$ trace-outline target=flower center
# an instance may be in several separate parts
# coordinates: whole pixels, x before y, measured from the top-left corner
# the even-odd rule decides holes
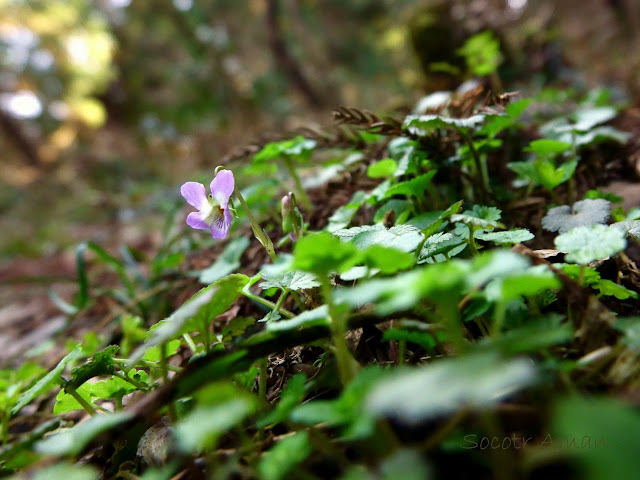
[[[221,217],[222,217],[224,213],[224,209],[218,205],[212,205],[210,211],[206,217],[205,222],[209,225],[213,224],[217,220]]]

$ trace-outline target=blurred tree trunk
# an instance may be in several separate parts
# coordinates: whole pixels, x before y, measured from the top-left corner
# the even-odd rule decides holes
[[[0,127],[8,140],[22,156],[28,165],[34,167],[38,167],[42,165],[42,160],[38,152],[37,147],[24,131],[20,123],[6,112],[0,108]]]
[[[282,70],[286,78],[291,85],[298,90],[310,107],[317,109],[323,107],[325,103],[323,98],[315,89],[308,80],[304,74],[301,67],[289,52],[286,45],[279,20],[281,10],[279,0],[266,0],[267,9],[266,13],[267,29],[269,40],[269,44],[275,60]]]

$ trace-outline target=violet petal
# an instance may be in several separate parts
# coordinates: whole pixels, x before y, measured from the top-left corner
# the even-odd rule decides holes
[[[208,201],[204,185],[197,182],[187,182],[182,185],[180,190],[181,194],[185,199],[188,203],[199,210],[204,210],[207,205],[208,205]]]
[[[232,216],[230,210],[225,207],[223,215],[216,218],[213,222],[210,227],[210,231],[213,237],[217,239],[225,238],[229,231],[231,224],[232,220]]]
[[[212,195],[222,208],[226,209],[229,199],[233,192],[235,185],[233,173],[229,170],[220,170],[212,181],[210,186]]]
[[[200,211],[196,212],[193,212],[188,215],[186,222],[189,226],[195,229],[206,230],[210,228],[208,224],[204,220],[205,214]]]

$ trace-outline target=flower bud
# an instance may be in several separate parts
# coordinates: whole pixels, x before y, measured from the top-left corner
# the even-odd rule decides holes
[[[299,236],[299,233],[302,227],[302,216],[296,205],[295,195],[291,192],[290,192],[281,199],[281,205],[282,227],[284,233],[289,233],[293,241],[296,241]]]

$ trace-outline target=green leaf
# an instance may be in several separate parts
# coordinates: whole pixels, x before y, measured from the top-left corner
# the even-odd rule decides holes
[[[425,136],[431,131],[442,128],[452,128],[465,131],[468,129],[472,129],[482,124],[485,120],[485,115],[480,114],[465,118],[450,118],[437,115],[409,115],[404,119],[403,128],[407,130],[412,134],[420,137]]]
[[[505,109],[506,115],[488,115],[486,118],[486,123],[480,131],[480,133],[485,135],[490,139],[492,139],[501,132],[514,126],[517,120],[532,102],[532,99],[525,98],[509,104]]]
[[[284,288],[295,291],[314,288],[320,286],[320,284],[313,273],[296,270],[291,270],[293,259],[292,255],[280,255],[274,264],[264,265],[260,273],[261,277],[264,281],[260,283],[260,287],[264,290],[271,288]]]
[[[13,414],[17,413],[22,408],[28,404],[37,397],[49,391],[55,385],[61,383],[61,379],[59,378],[68,363],[81,357],[82,353],[82,348],[78,347],[65,356],[57,365],[37,382],[28,390],[21,395],[17,403],[12,409]]]
[[[429,227],[433,225],[440,219],[443,212],[442,210],[435,210],[433,211],[425,212],[412,218],[406,223],[413,226],[422,231]]]
[[[97,480],[99,477],[99,473],[96,468],[90,465],[85,465],[71,464],[66,462],[52,465],[46,467],[33,473],[32,480]]]
[[[160,345],[149,348],[143,355],[142,360],[152,362],[159,362],[162,355]],[[182,343],[181,339],[176,339],[170,341],[166,343],[166,354],[167,358],[168,358],[176,354]]]
[[[390,328],[384,332],[382,340],[385,341],[405,341],[414,343],[422,347],[428,352],[432,352],[437,344],[437,343],[433,335],[427,331],[395,328]]]
[[[576,227],[568,232],[560,235],[554,240],[557,249],[566,252],[565,259],[570,262],[585,265],[594,261],[604,259],[614,255],[626,248],[626,241],[624,237],[624,233],[614,227],[596,224],[596,225]]]
[[[248,237],[243,236],[233,240],[229,243],[211,266],[198,272],[200,282],[208,285],[228,275],[240,267],[240,258],[251,242]]]
[[[510,356],[525,353],[535,353],[555,345],[567,343],[574,337],[574,332],[570,323],[565,321],[564,317],[555,314],[544,317],[528,319],[526,324],[521,327],[512,329],[501,333],[500,337],[486,337],[481,340],[478,345],[479,349],[485,349],[495,352],[496,350]]]
[[[501,52],[499,41],[490,30],[486,30],[469,37],[461,48],[457,50],[457,54],[464,57],[466,61],[468,69],[475,75],[480,76],[486,76],[496,72],[503,59]]]
[[[425,198],[425,192],[430,184],[437,171],[434,169],[425,174],[415,177],[408,181],[397,183],[399,184],[394,185],[387,190],[385,194],[385,199],[396,195],[402,195],[411,196],[419,198]]]
[[[223,327],[222,332],[222,338],[223,342],[231,342],[234,338],[238,337],[244,333],[248,327],[252,326],[256,323],[256,319],[251,317],[236,317],[231,319],[227,325]]]
[[[550,158],[539,158],[532,162],[513,162],[506,165],[519,175],[545,187],[546,189],[551,190],[571,178],[577,166],[577,159],[564,162],[557,168]]]
[[[265,162],[285,156],[304,161],[308,160],[316,144],[315,140],[306,139],[302,136],[298,136],[293,139],[276,142],[271,142],[264,146],[253,158],[253,163]]]
[[[82,243],[77,246],[75,251],[76,259],[76,268],[77,272],[79,289],[77,295],[76,306],[79,310],[83,308],[87,305],[89,298],[89,283],[86,268],[86,263],[84,258],[84,254],[88,246],[88,243]]]
[[[335,290],[333,295],[336,302],[345,304],[355,308],[359,308],[369,303],[374,304],[377,315],[386,315],[395,312],[408,310],[416,305],[421,299],[430,299],[437,302],[448,301],[459,295],[471,266],[466,262],[452,260],[444,263],[435,264],[383,279],[375,279],[362,282],[354,287],[347,287]]]
[[[566,152],[571,148],[571,144],[569,143],[559,141],[550,139],[539,139],[531,142],[524,150],[525,151],[534,153],[542,157],[556,155]]]
[[[493,250],[479,255],[473,260],[471,272],[466,276],[465,282],[469,290],[485,284],[490,281],[525,272],[530,264],[527,258],[517,254],[509,250]]]
[[[389,142],[388,149],[390,155],[397,163],[397,167],[394,173],[394,177],[399,177],[404,175],[415,166],[416,159],[418,158],[417,151],[415,145],[415,141],[405,137],[398,137],[393,139]]]
[[[473,225],[484,229],[505,228],[504,225],[499,222],[501,216],[501,212],[498,208],[478,205],[474,205],[472,209],[464,211],[463,214],[457,214],[451,215],[451,222],[460,222],[469,225]]]
[[[427,237],[419,256],[418,263],[425,263],[431,258],[437,255],[446,255],[452,250],[465,242],[464,238],[449,233],[441,232]]]
[[[405,270],[413,266],[415,262],[414,255],[392,248],[385,247],[378,245],[372,245],[365,250],[366,258],[365,263],[370,267],[374,269],[378,269],[384,274],[391,274],[401,270]]]
[[[617,113],[615,109],[611,107],[606,106],[604,107],[597,107],[579,110],[573,115],[575,122],[571,127],[574,131],[586,131],[590,130],[597,125],[604,123],[616,117]]]
[[[483,410],[504,398],[534,383],[536,379],[536,371],[533,363],[527,359],[502,360],[498,355],[477,354],[463,357],[437,361],[419,368],[396,369],[393,375],[379,381],[366,397],[365,410],[377,416],[390,417],[409,425],[416,425],[426,421],[451,414],[462,408],[475,408]]]
[[[549,210],[542,220],[542,227],[547,230],[553,232],[565,233],[576,227],[597,224],[602,224],[606,222],[610,214],[610,202],[603,199],[587,199],[577,202],[573,205],[573,209],[566,205],[555,207]]]
[[[370,165],[367,169],[367,173],[368,177],[373,178],[387,178],[393,176],[393,175],[397,168],[397,162],[391,158],[386,158]]]
[[[379,467],[380,473],[379,480],[394,480],[398,479],[407,480],[428,480],[435,477],[425,460],[423,455],[417,451],[401,448],[393,453],[382,462]]]
[[[522,228],[518,228],[512,230],[500,232],[478,232],[474,234],[474,237],[485,241],[490,241],[497,244],[514,244],[524,242],[533,239],[534,235],[529,230]]]
[[[217,316],[227,311],[240,294],[244,286],[249,282],[249,278],[241,274],[232,274],[201,290],[188,300],[169,317],[155,325],[149,332],[149,338],[132,353],[127,366],[133,366],[145,353],[151,347],[168,342],[184,334],[201,328],[203,324],[211,321]]]
[[[362,411],[361,404],[364,397],[377,381],[390,375],[390,372],[375,366],[370,366],[361,370],[356,376],[345,388],[338,399],[326,400],[313,400],[298,406],[292,411],[289,417],[291,421],[305,425],[325,424],[329,426],[339,426],[349,424],[361,416],[365,416],[366,412]]]
[[[611,227],[616,228],[623,232],[627,236],[631,236],[636,238],[640,238],[640,220],[626,220],[624,221],[618,222],[611,225]]]
[[[92,399],[120,399],[126,395],[137,390],[135,386],[128,382],[117,377],[112,377],[105,380],[98,381],[93,383],[89,382],[83,383],[75,392],[88,403],[93,404]],[[56,402],[53,410],[54,414],[60,414],[75,410],[82,410],[84,407],[71,395],[61,390],[56,397]],[[127,372],[127,376],[144,384],[148,384],[148,374],[142,370],[131,369]]]
[[[301,403],[305,395],[305,390],[306,376],[300,373],[293,376],[287,383],[280,396],[279,401],[275,404],[274,408],[258,421],[256,424],[258,428],[262,428],[282,422],[286,420],[292,410]]]
[[[337,238],[329,233],[324,232],[306,236],[297,242],[294,248],[294,261],[292,267],[299,270],[311,272],[323,276],[334,270],[341,273],[360,263],[364,257],[362,252],[358,250],[355,246],[349,243],[342,242]]]
[[[291,478],[289,475],[295,467],[306,459],[311,453],[313,449],[307,432],[301,431],[285,438],[277,443],[262,456],[258,465],[258,471],[261,479],[270,480],[280,480],[284,478]]]
[[[534,100],[530,98],[524,98],[511,103],[505,107],[505,111],[510,117],[515,119],[521,116],[524,112],[531,104]]]
[[[531,296],[547,289],[557,289],[561,288],[562,284],[558,278],[549,270],[544,266],[529,268],[526,272],[513,274],[500,278],[495,279],[488,284],[485,290],[485,294],[490,301],[499,302],[508,302],[524,296]]]
[[[196,453],[214,447],[221,435],[225,433],[230,429],[240,424],[244,419],[255,411],[255,402],[249,397],[240,397],[225,401],[214,406],[198,406],[175,425],[175,436],[178,447],[185,453]]]
[[[116,426],[129,420],[133,417],[133,413],[123,411],[110,414],[103,414],[94,416],[83,422],[69,429],[63,430],[37,443],[35,446],[36,451],[43,454],[62,456],[67,455],[76,455],[80,453],[90,441],[98,435],[107,431]]]
[[[65,392],[69,389],[77,390],[82,384],[93,377],[110,375],[114,373],[116,369],[116,365],[113,359],[120,347],[116,345],[112,345],[97,353],[88,362],[73,369],[71,373],[72,377],[65,385]]]
[[[601,126],[603,127],[598,127],[583,133],[576,134],[574,142],[577,147],[589,146],[607,142],[613,142],[621,144],[626,144],[633,135],[629,133],[620,131],[610,126]],[[572,134],[566,134],[566,138],[570,140]],[[564,138],[565,134],[561,137]]]
[[[635,478],[640,468],[640,458],[637,453],[637,447],[640,443],[640,417],[637,410],[615,399],[570,397],[558,403],[553,415],[553,433],[545,438],[546,442],[574,460],[580,466],[583,477],[588,480],[601,480],[617,478]]]
[[[388,212],[393,211],[395,215],[395,225],[406,223],[407,218],[413,213],[414,208],[412,202],[405,199],[394,198],[385,202],[375,213],[373,219],[374,223],[384,223]]]
[[[569,275],[572,279],[577,280],[582,276],[582,280],[584,285],[591,285],[597,282],[600,278],[600,274],[594,269],[589,267],[572,264],[560,263],[554,263],[553,266],[562,270]]]
[[[440,214],[438,218],[432,223],[425,227],[421,229],[422,232],[427,238],[437,232],[447,219],[453,215],[458,213],[462,207],[463,201],[461,200],[451,205],[447,210],[446,210]]]
[[[603,295],[609,296],[613,296],[620,300],[624,300],[630,298],[638,298],[637,292],[631,290],[610,280],[604,279],[600,279],[591,286],[596,289]]]
[[[617,318],[614,324],[615,328],[625,333],[621,341],[629,348],[640,352],[640,317],[626,317],[624,318]]]
[[[369,198],[369,195],[362,191],[356,191],[353,195],[349,202],[345,205],[337,209],[331,216],[328,221],[328,224],[326,230],[331,233],[344,228],[347,227],[364,202]]]
[[[616,203],[623,203],[624,198],[620,196],[610,192],[604,192],[598,189],[590,189],[584,194],[584,199],[592,199],[590,200],[598,199],[603,199],[613,204]]]
[[[335,235],[344,241],[352,243],[361,249],[366,249],[373,245],[377,245],[396,249],[405,252],[411,252],[421,243],[424,237],[417,228],[410,225],[397,225],[387,230],[382,224],[377,224],[372,226],[352,227],[352,228],[336,231]]]
[[[123,284],[127,287],[129,294],[133,294],[135,291],[135,287],[133,283],[129,278],[127,272],[127,268],[123,261],[113,256],[96,243],[92,242],[86,242],[86,248],[94,252],[102,262],[112,267],[113,269],[118,275]]]
[[[298,329],[300,327],[324,326],[328,326],[330,325],[328,308],[326,304],[311,310],[306,311],[290,319],[282,320],[268,323],[266,327],[266,332],[280,332]]]

